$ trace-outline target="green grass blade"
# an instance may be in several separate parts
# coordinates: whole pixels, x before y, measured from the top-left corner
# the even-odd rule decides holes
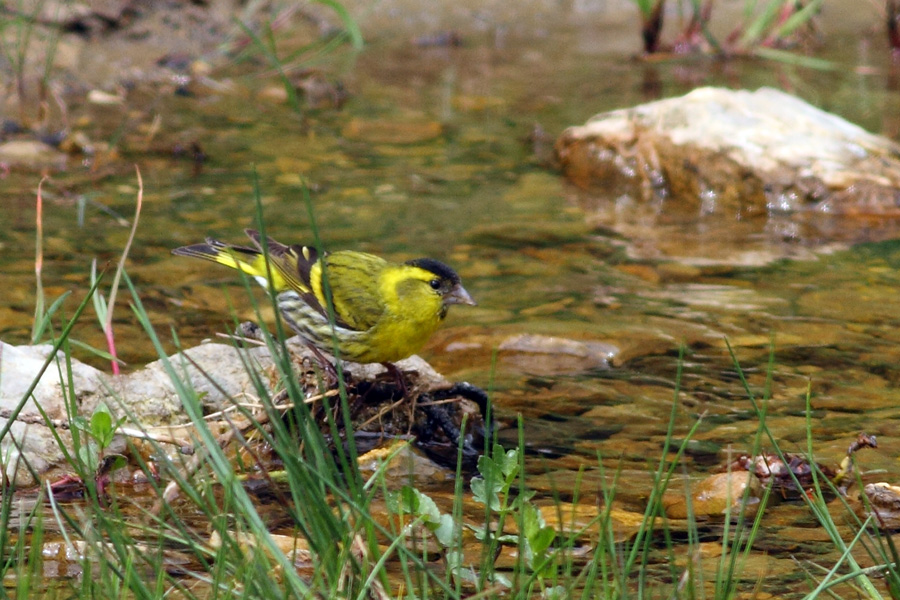
[[[752,54],[756,56],[764,59],[777,61],[785,64],[824,71],[833,71],[837,69],[837,64],[829,60],[806,56],[790,51],[767,47],[760,46],[752,49]]]
[[[316,2],[329,7],[339,16],[354,48],[358,50],[362,49],[364,45],[363,37],[358,25],[345,7],[337,0],[313,0]]]
[[[773,33],[775,37],[781,39],[791,34],[800,27],[809,23],[812,18],[819,12],[824,0],[812,0],[785,20]]]

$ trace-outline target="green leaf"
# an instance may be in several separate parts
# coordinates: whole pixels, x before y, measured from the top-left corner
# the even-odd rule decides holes
[[[446,548],[453,546],[458,540],[458,529],[451,515],[442,513],[432,498],[409,485],[402,487],[400,491],[394,494],[390,494],[388,498],[388,509],[396,513],[404,512],[420,518],[424,526],[433,533],[440,544]]]
[[[836,63],[828,60],[814,57],[806,56],[790,51],[767,47],[758,47],[753,50],[754,55],[764,59],[777,61],[785,64],[826,71],[832,71],[837,68]]]
[[[534,505],[529,503],[522,506],[522,530],[524,535],[527,539],[536,534],[541,528],[545,526],[545,522],[541,513]]]
[[[470,484],[475,501],[488,506],[495,511],[500,511],[503,507],[500,498],[501,493],[505,496],[508,492],[518,473],[519,465],[519,454],[517,449],[505,451],[501,445],[495,444],[492,449],[491,456],[483,455],[478,459],[477,468],[482,477],[473,479]]]
[[[66,291],[52,303],[48,310],[41,316],[39,322],[35,324],[34,331],[32,337],[32,343],[37,343],[42,338],[50,323],[51,318],[53,315],[60,307],[64,301],[71,293],[71,291]]]
[[[561,585],[551,587],[547,588],[542,591],[541,596],[542,600],[567,600],[569,597],[565,587]]]
[[[491,485],[489,489],[486,479],[478,478],[473,478],[470,485],[473,495],[473,500],[478,503],[489,506],[491,510],[496,511],[502,510],[499,497],[499,493],[503,488],[503,483],[496,475],[489,478]],[[483,462],[479,458],[479,471]]]
[[[546,552],[551,546],[556,537],[556,531],[551,527],[546,526],[537,531],[535,535],[534,535],[529,538],[529,544],[536,559],[537,558],[543,558]]]
[[[526,559],[529,565],[533,569],[540,565],[544,564],[547,551],[551,546],[556,537],[555,529],[547,526],[540,511],[533,504],[527,503],[522,506],[522,532],[525,538],[526,546]]]
[[[518,449],[512,449],[505,452],[501,445],[495,443],[492,453],[493,462],[498,465],[505,479],[509,482],[518,473],[519,463],[519,454]]]
[[[520,490],[517,495],[514,502],[516,506],[521,505],[527,504],[536,494],[536,490]]]
[[[463,553],[459,550],[451,550],[445,553],[445,559],[448,569],[455,574],[458,570],[462,568]]]
[[[90,434],[91,432],[89,421],[83,416],[78,415],[74,417],[70,420],[70,426],[86,433]]]
[[[108,312],[108,305],[102,294],[98,291],[92,298],[94,309],[101,327],[104,331]],[[97,262],[95,257],[91,264],[90,281],[92,285],[96,285],[97,281]]]
[[[452,550],[445,553],[445,558],[448,570],[452,573],[455,578],[464,583],[477,586],[481,584],[481,576],[471,567],[467,567],[463,565],[463,555],[462,551]],[[512,585],[508,578],[495,572],[487,574],[485,579],[489,582],[511,588]]]
[[[113,356],[108,352],[104,350],[96,348],[79,340],[70,337],[68,341],[72,345],[83,349],[93,354],[94,355],[109,361],[117,361],[121,366],[126,366],[125,362]]]
[[[440,523],[435,527],[431,528],[439,543],[445,548],[449,548],[458,545],[460,530],[457,528],[452,516],[448,514],[442,514],[440,517]]]
[[[445,556],[448,569],[458,580],[471,585],[479,585],[479,575],[470,567],[463,566],[463,553],[460,551],[448,551]]]
[[[487,538],[488,534],[488,528],[486,527],[465,524],[465,527],[472,531],[477,541],[483,541]]]
[[[801,26],[808,24],[813,17],[818,13],[824,0],[812,0],[811,2],[793,14],[780,25],[775,32],[774,36],[780,39],[789,35]]]
[[[112,417],[108,410],[105,406],[101,405],[94,411],[91,417],[90,424],[90,432],[92,436],[97,442],[101,449],[104,449],[110,445],[115,433]]]
[[[415,494],[415,489],[405,484],[397,493],[390,494],[388,506],[391,511],[396,513],[403,512],[409,514],[418,515],[418,498]]]
[[[99,464],[98,454],[96,445],[91,442],[80,447],[78,451],[78,457],[87,472],[92,473],[96,472]]]
[[[479,456],[477,463],[477,469],[483,479],[500,479],[499,475],[501,474],[499,467],[488,454]]]
[[[744,33],[739,42],[740,46],[746,48],[756,44],[771,27],[776,20],[779,12],[783,4],[783,0],[769,0],[764,7],[762,12],[746,27]]]
[[[428,526],[434,525],[436,526],[440,524],[441,513],[438,507],[430,497],[411,486],[406,485],[401,490],[401,497],[404,509],[408,512],[422,518],[424,523]]]
[[[640,11],[643,17],[647,19],[654,9],[656,5],[665,0],[656,0],[655,2],[652,0],[631,0],[637,7]]]
[[[344,6],[338,0],[314,0],[317,2],[331,8],[339,17],[343,23],[348,36],[354,48],[358,50],[363,48],[364,44],[362,35],[358,25]]]

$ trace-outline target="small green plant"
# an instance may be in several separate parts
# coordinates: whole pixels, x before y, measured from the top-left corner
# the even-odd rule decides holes
[[[88,437],[78,447],[77,456],[82,466],[96,477],[125,466],[126,460],[124,456],[118,455],[107,456],[106,451],[111,444],[118,429],[126,419],[122,418],[114,420],[107,407],[101,403],[94,411],[89,419],[79,416],[72,417],[72,426]]]
[[[545,574],[549,559],[548,552],[557,534],[553,528],[547,527],[539,511],[531,502],[535,492],[519,488],[517,495],[511,492],[521,472],[522,454],[516,449],[506,451],[498,444],[494,444],[490,455],[479,457],[478,468],[480,476],[473,479],[471,485],[474,501],[485,506],[486,518],[493,512],[498,523],[504,523],[509,515],[517,515],[520,532],[519,536],[512,536],[501,531],[493,531],[486,525],[473,528],[476,538],[485,542],[487,555],[493,555],[499,543],[520,543],[524,553],[526,565],[541,578]]]
[[[744,56],[755,56],[814,68],[827,69],[833,67],[830,62],[784,50],[798,45],[799,34],[805,30],[815,33],[814,20],[821,8],[824,0],[812,0],[807,3],[799,3],[792,0],[745,0],[741,21],[724,39],[717,38],[710,29],[715,0],[689,0],[687,15],[682,15],[682,27],[670,49],[676,53],[681,54],[705,53],[723,57]],[[639,9],[644,52],[648,54],[659,52],[663,47],[661,40],[666,0],[632,0]]]
[[[464,563],[461,547],[462,528],[450,514],[442,513],[432,498],[411,486],[405,486],[390,497],[389,505],[396,514],[410,514],[425,527],[444,550],[444,559],[448,570],[455,579],[483,591],[486,585],[510,588],[514,585],[509,578],[495,570],[493,566],[501,544],[518,545],[521,550],[525,565],[533,574],[541,590],[546,590],[545,581],[551,574],[553,554],[557,533],[554,528],[547,526],[540,511],[531,501],[535,493],[520,489],[516,494],[513,490],[520,474],[522,456],[518,449],[505,450],[498,444],[494,444],[490,455],[482,456],[477,463],[479,475],[471,480],[472,499],[485,508],[485,525],[465,525],[483,545],[483,561],[479,569]],[[509,517],[516,519],[519,526],[519,534],[504,533],[503,525]],[[490,524],[494,520],[499,524],[495,530]]]

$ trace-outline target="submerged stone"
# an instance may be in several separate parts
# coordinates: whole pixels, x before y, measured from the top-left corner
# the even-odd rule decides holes
[[[862,490],[868,501],[868,506],[876,517],[877,524],[881,529],[890,530],[900,529],[900,487],[886,482],[867,483]],[[866,506],[860,503],[857,507],[859,513],[864,516],[866,511]]]
[[[759,481],[748,472],[733,471],[714,474],[694,485],[688,494],[671,492],[665,493],[663,501],[666,514],[669,518],[684,519],[691,515],[695,517],[710,517],[728,514],[735,516],[741,512],[749,510],[751,515],[758,508],[761,489]],[[745,493],[747,500],[744,504]]]
[[[619,351],[614,345],[593,341],[584,341],[534,334],[518,334],[507,338],[498,345],[498,349],[506,362],[511,363],[524,372],[539,375],[548,375],[583,372],[598,369],[602,370],[610,368],[610,362]]]
[[[437,138],[444,132],[441,124],[435,121],[413,121],[365,120],[357,118],[349,121],[342,130],[342,135],[348,139],[372,143],[395,144],[417,144]]]
[[[10,167],[34,170],[39,170],[47,168],[57,170],[65,170],[68,159],[66,155],[47,144],[36,140],[13,140],[0,145],[0,165],[6,165]]]

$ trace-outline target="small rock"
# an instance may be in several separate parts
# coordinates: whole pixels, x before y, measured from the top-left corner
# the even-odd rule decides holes
[[[47,168],[58,170],[65,170],[67,163],[67,155],[40,141],[26,140],[13,140],[0,145],[0,164],[5,164],[11,167],[18,167],[35,170]]]
[[[313,109],[334,108],[339,109],[350,96],[340,81],[332,82],[321,71],[310,70],[300,74],[294,81],[295,88],[303,95],[308,108]]]
[[[618,351],[615,346],[600,342],[575,340],[550,336],[531,334],[520,334],[505,339],[498,346],[505,362],[518,366],[522,371],[537,375],[582,372],[594,369],[608,369],[611,361]]]
[[[900,309],[900,299],[895,286],[875,284],[868,282],[861,282],[854,285],[832,285],[813,290],[803,295],[796,301],[798,315],[813,315],[820,319],[834,319],[841,322],[876,323],[887,323],[894,319]]]
[[[425,121],[419,122],[407,121],[367,120],[355,118],[351,120],[343,129],[342,134],[345,138],[372,143],[405,144],[419,143],[435,139],[443,134],[443,126],[437,121]]]
[[[36,378],[52,349],[51,345],[23,346],[13,346],[0,342],[0,409],[9,411],[16,407]],[[39,380],[23,410],[37,415],[36,404],[40,405],[51,419],[65,418],[66,414],[63,392],[59,379],[58,371],[52,364]],[[102,382],[104,374],[95,368],[73,359],[72,364],[72,381],[80,395],[86,390],[95,390]]]
[[[661,279],[660,275],[657,269],[652,266],[643,264],[623,264],[616,267],[618,270],[630,275],[637,277],[653,284],[659,283]]]
[[[259,98],[269,101],[279,103],[285,103],[288,99],[288,93],[284,85],[273,84],[264,87],[259,92]]]
[[[880,528],[890,530],[900,529],[900,487],[884,482],[866,484],[863,491],[868,500],[872,510],[877,517],[877,522]]]
[[[425,48],[426,47],[460,47],[463,43],[462,37],[458,32],[451,30],[446,31],[440,31],[433,33],[419,36],[414,38],[412,42],[414,46]]]
[[[399,442],[371,450],[358,457],[359,470],[364,474],[373,475],[380,469],[389,488],[398,488],[404,485],[413,485],[419,488],[448,480],[453,474],[449,471],[423,455],[408,443]]]
[[[686,519],[688,515],[699,516],[720,516],[728,512],[734,516],[741,510],[745,491],[749,486],[750,490],[747,502],[743,509],[751,509],[755,511],[759,504],[760,486],[758,479],[747,471],[732,471],[728,472],[713,474],[694,486],[690,492],[691,498],[689,503],[683,493],[666,493],[663,500],[666,514],[669,518]]]
[[[107,92],[95,89],[87,93],[87,101],[93,104],[100,105],[120,105],[124,103],[124,97],[120,95]]]

